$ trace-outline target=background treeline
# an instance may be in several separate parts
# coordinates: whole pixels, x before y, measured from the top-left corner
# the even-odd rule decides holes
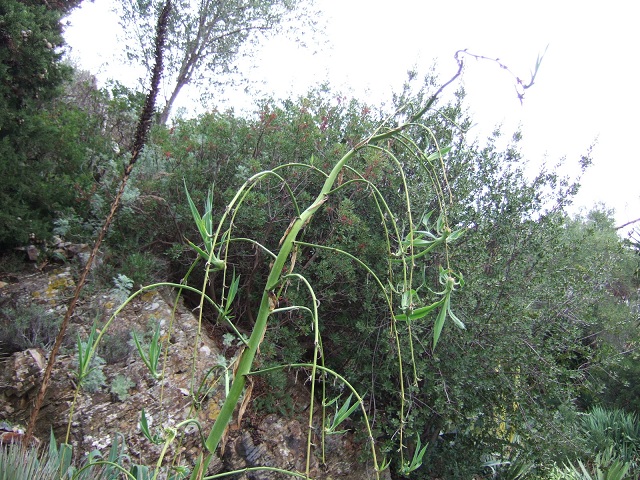
[[[520,132],[505,134],[497,130],[484,141],[469,141],[465,133],[473,123],[466,110],[464,90],[459,90],[425,120],[434,137],[419,129],[412,133],[418,148],[452,147],[444,158],[446,174],[434,181],[443,186],[444,198],[432,189],[434,171],[404,162],[410,194],[427,231],[436,227],[439,214],[445,207],[452,226],[466,230],[464,236],[449,249],[448,261],[464,277],[464,287],[454,297],[454,308],[467,330],[447,327],[435,351],[431,344],[433,319],[413,324],[415,364],[404,354],[407,395],[406,437],[429,445],[423,465],[410,478],[464,478],[493,472],[509,479],[525,473],[546,478],[572,478],[572,466],[605,471],[620,462],[628,466],[628,475],[637,475],[640,429],[638,422],[640,367],[638,362],[639,242],[618,237],[611,212],[602,206],[574,217],[566,212],[579,186],[576,179],[561,177],[553,168],[528,166],[519,149]],[[129,144],[143,97],[115,81],[99,89],[93,77],[62,62],[60,19],[65,10],[24,2],[5,0],[0,4],[0,242],[3,255],[2,274],[17,269],[14,251],[36,239],[49,243],[54,234],[68,241],[89,243],[106,215],[129,152]],[[372,132],[388,112],[321,87],[298,99],[257,99],[254,114],[215,111],[155,127],[135,170],[104,249],[105,259],[94,280],[110,288],[116,274],[126,275],[138,285],[160,278],[180,281],[195,257],[185,241],[199,239],[185,196],[186,184],[196,205],[202,206],[211,191],[214,216],[220,214],[243,182],[251,175],[279,165],[292,164],[282,171],[298,200],[309,203],[324,179],[315,170],[295,168],[297,162],[326,171],[345,151]],[[326,365],[344,374],[366,396],[367,408],[379,439],[392,438],[398,429],[396,345],[389,336],[389,315],[367,272],[331,251],[303,247],[298,254],[297,269],[313,283],[319,303]],[[337,248],[358,256],[383,277],[388,266],[386,244],[372,192],[349,171],[339,180],[343,187],[330,197],[301,240]],[[250,194],[234,220],[236,237],[249,237],[274,250],[295,214],[290,195],[276,181],[264,180]],[[233,315],[240,331],[250,332],[270,259],[247,243],[231,242],[228,256],[241,284]],[[272,318],[260,357],[261,366],[309,360],[313,349],[308,320],[293,310]],[[367,149],[351,165],[390,198],[397,197],[403,182],[389,158]],[[255,406],[263,411],[287,412],[291,407],[284,373],[273,373],[261,383]],[[393,107],[419,103],[436,88],[437,78],[430,76],[421,85],[415,77],[392,100]],[[425,286],[437,285],[439,269],[447,259],[438,253],[419,260]],[[290,286],[279,300],[281,306],[303,303],[307,293]],[[221,334],[226,330],[212,311],[207,317]],[[436,296],[426,286],[417,294],[425,300]],[[588,154],[578,162],[580,168],[589,168]],[[195,287],[201,287],[199,276],[191,275]],[[220,279],[213,276],[211,295]],[[386,455],[396,454],[383,443]]]

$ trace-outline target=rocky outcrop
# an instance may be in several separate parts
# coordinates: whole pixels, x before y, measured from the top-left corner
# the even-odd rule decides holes
[[[118,305],[113,293],[103,292],[84,299],[72,321],[72,335],[58,361],[39,420],[36,436],[46,441],[52,428],[58,441],[64,441],[70,420],[70,442],[78,455],[97,449],[104,451],[109,447],[116,433],[124,439],[132,462],[150,465],[156,462],[163,446],[152,443],[141,434],[139,419],[143,408],[152,433],[162,434],[164,428],[176,428],[187,419],[196,419],[206,434],[217,416],[224,397],[225,379],[233,370],[234,348],[218,348],[223,344],[210,337],[191,311],[175,301],[170,291],[154,291],[140,294],[118,314],[103,335],[98,353],[104,360],[95,364],[97,372],[88,384],[76,394],[77,349],[74,338],[77,334],[84,339],[97,315],[102,326]],[[213,460],[208,473],[264,466],[301,471],[305,471],[307,443],[307,414],[301,405],[290,417],[253,411],[250,403],[240,425],[231,425],[222,457]],[[31,348],[13,354],[2,360],[0,371],[0,420],[12,425],[25,425],[40,383],[47,355],[44,349]],[[67,266],[45,273],[16,278],[0,287],[0,296],[17,309],[28,304],[36,304],[59,316],[65,312],[65,304],[74,285],[71,268]],[[322,466],[316,451],[312,456],[310,466],[313,479],[367,479],[376,478],[369,464],[358,462],[363,449],[348,434],[329,437],[327,464]],[[135,331],[144,338],[157,324],[163,348],[163,376],[161,382],[152,377],[131,342],[130,332]],[[164,457],[190,467],[194,464],[202,445],[199,429],[192,423],[178,429],[180,433]],[[237,478],[248,480],[290,478],[272,471],[250,471]],[[297,384],[292,395],[298,401],[308,403],[309,394],[304,385]]]
[[[197,321],[189,311],[181,307],[176,309],[157,291],[142,294],[129,304],[123,312],[117,315],[103,337],[103,344],[98,350],[98,356],[111,359],[96,363],[96,374],[89,385],[76,394],[77,349],[72,337],[66,344],[67,353],[59,356],[50,387],[41,411],[36,436],[47,440],[52,427],[58,441],[65,440],[69,417],[72,412],[69,442],[78,453],[106,449],[117,432],[125,438],[133,462],[149,464],[157,459],[162,447],[149,442],[140,434],[139,419],[143,407],[151,429],[173,427],[189,418],[195,418],[205,426],[215,419],[221,401],[219,388],[210,389],[205,398],[198,399],[198,410],[193,408],[191,392],[199,387],[192,385],[192,377],[197,382],[202,381],[206,372],[222,358],[214,342],[206,336],[199,334]],[[26,423],[46,364],[46,352],[40,349],[31,349],[6,357],[0,376],[0,419],[17,424]],[[11,297],[18,309],[32,302],[47,308],[51,312],[63,315],[65,306],[59,304],[67,299],[74,286],[70,266],[42,274],[29,276],[26,280],[5,286],[2,295]],[[152,377],[131,342],[130,332],[135,331],[142,337],[158,324],[167,352],[162,382]],[[95,312],[100,311],[103,325],[118,303],[109,292],[85,300],[70,330],[84,339],[95,318]],[[168,458],[179,456],[187,463],[193,462],[189,452],[196,452],[201,440],[196,429],[185,429],[180,446],[172,445]]]

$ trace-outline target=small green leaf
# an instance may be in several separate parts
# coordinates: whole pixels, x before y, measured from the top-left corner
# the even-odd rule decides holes
[[[432,215],[434,212],[434,210],[432,210],[428,212],[422,217],[422,223],[428,230],[430,227],[430,219]]]
[[[195,223],[204,239],[207,233],[203,222],[199,212],[195,204],[192,199],[186,186],[186,180],[185,182],[185,190],[189,206]]]
[[[353,394],[351,394],[347,399],[343,405],[339,410],[337,416],[342,417],[340,418],[345,419],[359,406],[359,402],[357,402],[353,405],[350,408],[349,406],[353,396]]]
[[[355,409],[359,407],[360,403],[359,401],[350,406],[353,395],[352,393],[347,399],[343,405],[338,409],[337,409],[330,426],[326,427],[326,432],[329,434],[340,434],[346,432],[346,430],[337,430],[338,426],[351,415]],[[339,397],[334,398],[329,404],[336,403]]]
[[[452,232],[447,236],[446,241],[448,243],[454,242],[460,238],[461,237],[462,237],[465,232],[465,230],[464,229],[460,229]]]
[[[405,291],[403,292],[402,297],[401,304],[401,308],[404,313],[407,309],[409,309],[414,300],[417,296],[417,294],[416,290],[412,289],[411,290]]]
[[[444,230],[445,224],[445,217],[442,215],[440,215],[437,220],[436,223],[436,231],[440,236]]]
[[[395,316],[395,319],[399,321],[411,321],[420,319],[426,316],[429,312],[433,310],[442,304],[442,300],[439,301],[427,306],[418,308],[414,310],[409,314],[400,314]]]
[[[240,276],[236,277],[235,272],[235,268],[234,270],[232,280],[227,296],[226,303],[226,307],[225,309],[227,312],[230,311],[230,306],[233,302],[238,291],[239,286]]]
[[[209,253],[208,253],[187,239],[189,246],[195,250],[201,258],[205,260],[205,262],[209,261]],[[214,255],[211,260],[211,265],[214,271],[221,270],[225,268],[225,262],[219,259]]]
[[[442,330],[444,325],[444,323],[446,316],[447,310],[446,306],[443,306],[440,311],[436,320],[434,324],[433,337],[433,349],[435,350],[437,344]]]
[[[378,469],[379,472],[381,472],[385,470],[390,467],[391,461],[391,460],[384,457],[382,460],[381,464]]]
[[[135,465],[131,467],[129,474],[137,480],[151,480],[151,471],[148,466],[140,465]]]
[[[463,322],[454,314],[449,306],[448,310],[448,314],[451,319],[460,329],[464,329],[466,328]]]
[[[205,251],[196,245],[192,242],[188,240],[187,241],[190,247],[194,249],[206,262],[209,258],[209,254]]]
[[[148,354],[146,354],[144,349],[138,338],[137,334],[133,331],[133,339],[139,354],[142,360],[149,370],[152,376],[156,379],[160,379],[162,375],[158,369],[158,365],[162,346],[159,341],[160,335],[160,326],[158,324],[149,345]]]
[[[421,466],[423,462],[423,458],[426,452],[428,444],[422,446],[420,438],[418,436],[416,447],[412,458],[410,463],[405,462],[401,468],[401,472],[403,475],[407,475],[416,470]]]
[[[149,429],[148,422],[146,416],[145,409],[144,411],[144,407],[141,412],[140,427],[141,431],[145,438],[154,444],[162,444],[162,438],[158,435],[152,435]]]
[[[439,151],[434,152],[427,157],[426,160],[430,162],[438,159],[446,154],[450,151],[452,147],[451,146],[440,149]]]

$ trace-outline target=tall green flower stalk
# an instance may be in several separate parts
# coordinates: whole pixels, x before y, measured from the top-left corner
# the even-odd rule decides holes
[[[231,231],[234,217],[244,198],[260,179],[270,176],[278,178],[289,191],[297,214],[291,221],[281,240],[277,254],[271,254],[273,258],[264,288],[252,332],[238,361],[232,385],[204,445],[208,454],[193,472],[192,479],[202,478],[213,454],[224,439],[227,427],[242,396],[259,347],[265,335],[269,318],[277,309],[275,300],[291,274],[285,267],[295,265],[299,235],[332,194],[345,186],[336,181],[345,169],[350,169],[348,164],[360,151],[370,148],[380,148],[394,158],[390,149],[378,146],[383,140],[398,140],[405,146],[405,150],[428,169],[438,162],[437,167],[442,161],[442,150],[434,156],[428,156],[418,149],[405,133],[408,128],[415,125],[430,108],[440,92],[460,74],[463,63],[459,62],[459,69],[456,75],[433,96],[428,101],[426,105],[401,125],[391,128],[384,125],[345,154],[326,175],[323,185],[313,201],[303,210],[299,209],[292,192],[287,183],[276,171],[265,171],[252,176],[242,185],[226,208],[215,232],[211,220],[211,211],[206,211],[201,217],[190,200],[191,209],[206,248],[197,248],[199,255],[207,258],[202,292],[208,284],[211,271],[226,270],[225,256],[232,238]],[[420,242],[414,238],[408,189],[405,181],[406,213],[409,218],[410,235],[398,254],[403,264],[403,292],[412,291],[413,272],[417,253],[415,248]],[[396,342],[397,354],[401,355],[398,327],[394,313],[393,289],[388,289],[385,282],[377,280],[391,311],[391,329]],[[401,462],[403,458],[404,442],[403,437],[405,408],[404,377],[402,366],[403,360],[399,357],[400,407],[400,430],[399,435]],[[444,298],[436,305],[442,309],[438,323],[444,320],[446,314],[452,316],[449,301],[453,286],[451,274],[447,274]],[[316,363],[321,356],[319,339],[315,338],[316,349],[311,367],[313,381],[317,370],[330,371]],[[374,189],[374,195],[382,218],[391,213],[383,197]],[[382,469],[377,460],[373,437],[369,431],[372,448],[372,454],[377,478]],[[409,318],[413,312],[413,306],[409,306],[401,313],[407,318],[402,318],[410,330]],[[392,219],[393,237],[400,238],[399,228]],[[206,297],[202,294],[199,312],[201,316]],[[362,399],[354,389],[359,405],[363,404]],[[309,478],[309,463],[308,461],[305,475]],[[444,230],[451,232],[446,224]],[[391,240],[387,244],[391,251]],[[392,274],[391,259],[389,270]],[[225,224],[229,229],[223,231]],[[438,339],[434,337],[434,346]]]

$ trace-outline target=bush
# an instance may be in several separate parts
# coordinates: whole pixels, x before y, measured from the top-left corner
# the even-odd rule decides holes
[[[98,351],[99,355],[105,360],[106,364],[111,365],[125,361],[134,350],[131,339],[131,333],[126,330],[120,330],[110,333],[105,333],[102,338],[99,344]]]
[[[34,302],[14,307],[6,307],[0,310],[0,351],[11,352],[37,347],[47,350],[53,345],[62,319],[54,312]]]
[[[128,398],[130,389],[135,386],[135,383],[131,381],[131,379],[121,374],[117,374],[111,382],[110,390],[112,395],[119,401],[122,402]]]
[[[162,270],[162,266],[159,260],[150,253],[142,252],[135,252],[124,258],[120,269],[121,273],[125,275],[133,281],[133,285],[136,289],[153,282],[158,279],[159,275]]]

